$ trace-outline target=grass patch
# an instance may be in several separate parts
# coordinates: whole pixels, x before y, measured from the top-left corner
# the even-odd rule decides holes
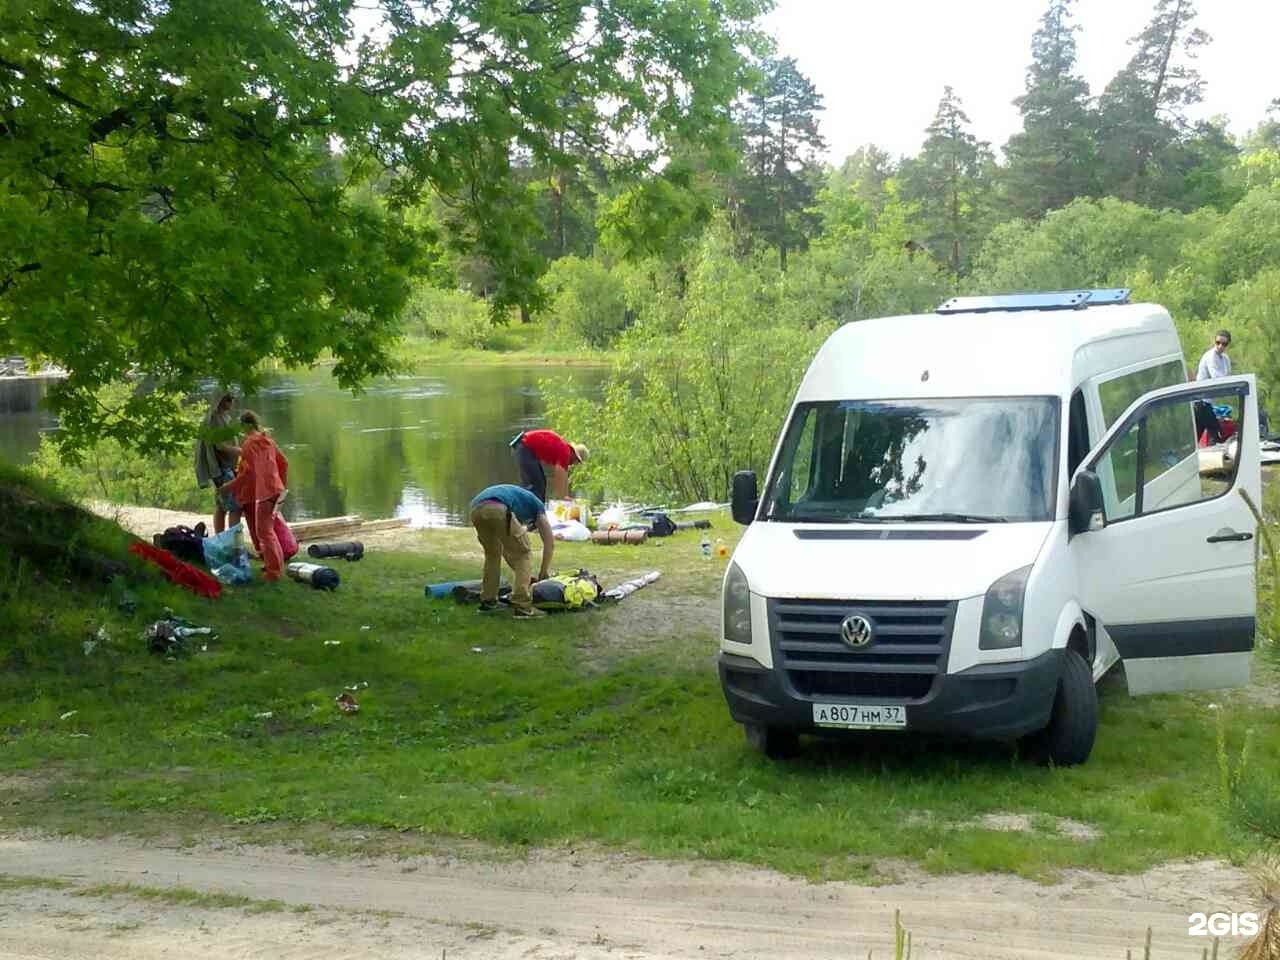
[[[514,321],[506,326],[493,327],[481,349],[460,346],[448,340],[413,337],[402,340],[395,349],[395,360],[407,372],[414,372],[430,365],[446,364],[509,364],[606,365],[611,358],[607,351],[593,349],[583,344],[556,338],[543,322],[524,324]]]
[[[468,532],[430,530],[400,552],[371,549],[363,562],[342,566],[343,584],[335,594],[314,592],[289,582],[230,590],[213,603],[156,583],[137,588],[138,612],[120,610],[107,590],[32,575],[8,606],[15,627],[0,636],[0,747],[10,774],[58,773],[5,800],[6,824],[80,833],[217,832],[250,840],[302,837],[308,845],[411,850],[441,842],[518,852],[532,847],[593,844],[649,856],[745,862],[817,878],[877,880],[876,862],[907,860],[934,872],[994,870],[1043,879],[1066,867],[1132,872],[1174,858],[1241,857],[1266,839],[1220,804],[1215,717],[1221,716],[1230,744],[1254,728],[1248,769],[1260,784],[1280,781],[1280,732],[1269,709],[1240,692],[1130,699],[1114,677],[1102,684],[1099,740],[1089,764],[1072,770],[1036,767],[1005,746],[872,736],[846,743],[812,742],[797,760],[777,765],[752,754],[727,714],[714,669],[717,587],[724,561],[702,559],[694,533],[638,547],[558,544],[557,567],[587,566],[609,581],[659,568],[664,578],[616,607],[522,623],[422,597],[424,583],[478,575],[479,549]],[[203,652],[169,663],[147,653],[138,633],[166,607],[218,630],[222,639]],[[1031,831],[955,829],[994,814],[1029,816]],[[1097,830],[1097,840],[1055,835],[1048,827],[1066,817]],[[358,714],[339,713],[333,697],[357,684]],[[719,515],[712,534],[732,544],[739,530]],[[101,629],[109,637],[86,656],[81,642]]]
[[[282,901],[274,899],[261,900],[239,895],[216,892],[208,892],[180,887],[152,887],[125,883],[121,884],[99,884],[80,888],[75,891],[76,896],[96,898],[127,897],[176,906],[209,909],[242,909],[249,913],[263,913],[284,912],[293,909]]]

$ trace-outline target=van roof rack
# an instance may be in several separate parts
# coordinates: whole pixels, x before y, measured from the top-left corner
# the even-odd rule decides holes
[[[936,313],[945,315],[965,313],[982,313],[1004,311],[1076,310],[1094,306],[1128,304],[1131,290],[1127,288],[1106,289],[1091,289],[1037,293],[1024,293],[988,296],[968,296],[951,298],[937,308]]]

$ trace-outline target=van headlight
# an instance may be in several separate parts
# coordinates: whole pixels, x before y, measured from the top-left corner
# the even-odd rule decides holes
[[[1022,645],[1023,608],[1026,583],[1032,568],[1030,565],[1006,574],[991,585],[984,598],[978,649],[993,650],[1014,648]]]
[[[751,597],[746,576],[736,563],[731,563],[727,572],[723,592],[723,629],[725,640],[750,646],[752,642],[751,607]]]

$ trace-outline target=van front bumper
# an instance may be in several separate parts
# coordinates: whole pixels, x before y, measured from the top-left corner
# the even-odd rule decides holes
[[[842,733],[839,729],[819,728],[813,724],[813,703],[895,704],[906,708],[906,732],[988,739],[1013,739],[1036,732],[1048,724],[1063,661],[1064,650],[1052,650],[1034,659],[1012,663],[979,665],[957,673],[938,675],[926,696],[917,700],[893,700],[832,697],[801,697],[790,690],[780,670],[767,669],[753,659],[720,652],[718,662],[721,685],[734,721],[797,732]]]

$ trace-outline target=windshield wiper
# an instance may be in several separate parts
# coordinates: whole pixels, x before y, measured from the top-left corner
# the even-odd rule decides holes
[[[882,523],[895,518],[887,518],[842,511],[781,514],[768,514],[765,519],[794,523]]]
[[[1007,518],[1001,517],[968,514],[962,513],[930,513],[928,514],[907,514],[881,517],[881,520],[907,522],[942,522],[965,523],[1001,523],[1008,522]]]

